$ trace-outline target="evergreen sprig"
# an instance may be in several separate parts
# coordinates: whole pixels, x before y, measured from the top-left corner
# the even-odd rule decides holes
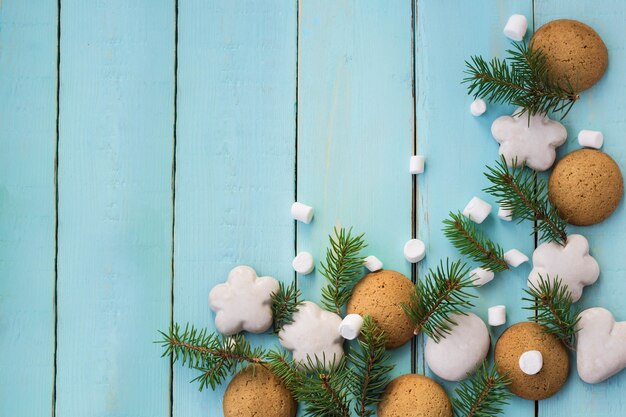
[[[478,98],[483,98],[491,102],[510,104],[521,107],[520,115],[526,112],[531,116],[551,112],[561,114],[561,120],[567,115],[580,96],[568,79],[555,80],[550,76],[546,58],[541,49],[532,49],[524,42],[514,42],[512,49],[507,50],[508,57],[504,59],[493,58],[490,62],[479,56],[473,56],[466,63],[465,77],[461,83],[468,84],[468,94]]]
[[[548,333],[556,335],[568,349],[574,350],[575,342],[575,336],[577,332],[576,326],[579,320],[580,309],[574,309],[572,296],[568,287],[556,276],[553,280],[548,276],[545,278],[540,275],[537,284],[530,283],[529,288],[524,290],[528,296],[522,299],[532,304],[524,308],[532,311],[536,313],[529,317],[529,320],[535,321],[542,326],[544,330]]]
[[[364,258],[359,252],[367,246],[364,241],[363,234],[356,236],[352,236],[352,228],[347,230],[344,228],[338,229],[334,228],[334,236],[329,236],[330,247],[326,251],[326,256],[325,261],[321,265],[321,274],[326,278],[326,283],[322,289],[322,305],[325,309],[340,314],[342,308],[347,302],[354,286],[362,276]]]
[[[507,404],[511,394],[507,387],[510,383],[510,379],[499,375],[495,365],[490,367],[484,362],[468,380],[461,382],[459,386],[455,389],[456,397],[452,400],[455,417],[495,417],[500,415],[503,411],[502,407]]]
[[[168,333],[159,332],[163,338],[160,342],[164,350],[163,356],[172,355],[174,362],[178,361],[192,369],[198,370],[200,374],[191,382],[199,382],[199,387],[201,391],[208,386],[214,389],[223,382],[225,378],[239,371],[249,364],[260,364],[264,362],[264,351],[260,347],[252,348],[247,340],[241,334],[230,337],[215,334],[205,329],[199,330],[188,324],[182,330],[178,324],[174,324]]]
[[[278,334],[285,325],[292,323],[292,317],[297,312],[299,307],[302,303],[301,298],[301,292],[296,286],[294,281],[286,287],[283,282],[279,282],[279,289],[271,295],[271,307],[273,319],[273,330],[275,334]]]
[[[520,220],[529,220],[534,223],[533,232],[538,234],[541,241],[553,241],[563,245],[567,242],[566,221],[561,218],[557,210],[548,199],[546,183],[538,177],[536,171],[525,169],[514,161],[510,168],[506,161],[503,156],[494,167],[487,167],[485,175],[492,185],[483,190],[496,198],[503,208],[512,210],[512,215]]]
[[[456,325],[451,315],[466,314],[465,310],[473,306],[470,299],[476,296],[466,291],[474,285],[468,276],[468,268],[461,261],[451,262],[447,259],[445,265],[442,260],[435,270],[430,269],[424,280],[417,280],[409,305],[402,304],[402,308],[415,327],[414,333],[417,335],[420,331],[424,331],[432,339],[437,342],[451,331],[452,326]]]
[[[351,349],[348,359],[352,366],[353,374],[351,391],[356,400],[353,409],[358,417],[369,417],[375,415],[374,409],[368,408],[380,402],[380,398],[390,378],[389,374],[395,365],[389,364],[390,356],[385,350],[386,337],[384,333],[375,323],[370,316],[365,316],[361,333],[361,337],[358,341],[358,349]]]
[[[448,218],[443,221],[444,225],[443,233],[446,237],[461,254],[468,257],[479,264],[483,268],[495,272],[500,272],[511,268],[504,259],[504,251],[502,247],[488,238],[476,229],[475,223],[461,213],[451,213]]]

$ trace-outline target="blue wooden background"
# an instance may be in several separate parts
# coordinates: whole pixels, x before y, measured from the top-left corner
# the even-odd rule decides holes
[[[492,119],[513,109],[494,105],[479,119],[469,115],[469,99],[460,83],[464,60],[472,54],[501,55],[509,44],[501,31],[510,13],[523,13],[533,28],[557,18],[575,18],[595,27],[609,48],[610,65],[604,78],[584,95],[565,122],[570,138],[559,154],[578,148],[575,136],[582,127],[605,132],[605,150],[625,168],[626,3],[620,0],[509,0],[505,1],[365,0],[209,0],[5,0],[0,3],[0,377],[0,416],[186,416],[220,416],[222,389],[200,393],[188,382],[194,373],[161,360],[156,330],[167,328],[172,320],[213,327],[206,294],[237,264],[249,264],[263,274],[297,281],[308,299],[319,300],[320,274],[296,277],[289,263],[297,251],[308,250],[319,260],[333,225],[350,225],[366,233],[370,252],[386,264],[416,279],[440,258],[456,254],[441,234],[441,221],[450,210],[458,210],[484,187],[483,167],[497,158],[497,146],[488,133]],[[599,282],[586,290],[581,305],[608,307],[619,320],[626,320],[626,256],[626,221],[623,206],[603,225],[571,229],[587,236],[603,273]],[[506,416],[625,416],[626,372],[594,387],[581,382],[573,369],[565,389],[550,399],[536,403],[516,399],[506,410]],[[529,266],[525,265],[482,288],[475,312],[485,319],[488,305],[507,304],[510,323],[526,319],[520,300]],[[531,254],[536,242],[529,224],[506,224],[491,216],[484,226],[502,245]],[[393,352],[397,373],[429,373],[423,361],[422,337]],[[402,246],[412,235],[427,243],[428,257],[414,269],[403,259]],[[317,208],[311,225],[294,224],[288,212],[295,198]],[[427,172],[414,180],[408,173],[408,157],[415,152],[426,155]],[[254,343],[276,343],[269,335],[254,338]],[[455,384],[444,384],[451,394]]]

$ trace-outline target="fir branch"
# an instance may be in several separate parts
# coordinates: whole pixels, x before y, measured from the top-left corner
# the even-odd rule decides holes
[[[569,80],[553,80],[549,73],[546,57],[540,49],[533,50],[524,42],[514,42],[512,49],[507,50],[508,57],[504,59],[493,58],[489,63],[482,56],[473,56],[466,63],[465,77],[461,83],[468,84],[468,94],[478,98],[484,98],[493,103],[504,103],[522,107],[521,113],[528,112],[529,117],[538,114],[545,114],[549,112],[560,113],[562,119],[567,115],[580,96]]]
[[[482,268],[495,272],[499,272],[511,269],[504,258],[504,252],[503,248],[489,239],[483,234],[478,231],[474,222],[459,212],[460,213],[450,213],[449,218],[443,221],[444,225],[443,233],[446,237],[460,253],[479,263]]]
[[[326,279],[326,284],[322,289],[322,304],[325,309],[340,314],[342,308],[347,302],[350,297],[353,287],[361,277],[363,270],[363,265],[364,257],[360,255],[360,251],[366,247],[363,237],[365,235],[351,236],[352,229],[347,229],[342,228],[338,231],[336,227],[334,230],[334,236],[329,236],[330,246],[326,251],[326,259],[321,265],[321,273]]]
[[[579,320],[580,308],[572,309],[573,301],[570,290],[557,276],[553,280],[547,275],[545,279],[540,275],[537,285],[530,283],[529,288],[524,290],[528,296],[522,299],[533,304],[524,308],[537,313],[528,319],[536,322],[541,325],[546,332],[557,336],[568,349],[574,350],[575,344],[575,336],[577,332],[576,326]]]
[[[311,417],[350,417],[350,388],[353,384],[352,379],[352,372],[347,366],[346,358],[344,357],[339,362],[331,364],[329,368],[323,359],[310,359],[306,368],[306,372],[302,374],[304,378],[303,382],[293,391],[296,399],[304,403],[304,416]]]
[[[205,329],[199,330],[187,324],[182,332],[179,324],[175,324],[168,333],[159,332],[163,339],[159,342],[165,350],[162,356],[172,355],[174,362],[179,361],[190,368],[201,372],[192,382],[199,382],[199,389],[202,390],[208,386],[214,389],[223,382],[226,377],[235,373],[249,364],[264,364],[264,352],[262,348],[251,348],[249,342],[241,335],[228,337],[209,332]]]
[[[283,282],[279,282],[279,289],[271,295],[271,307],[273,319],[273,330],[275,334],[278,334],[281,329],[286,325],[292,323],[292,317],[297,312],[299,307],[303,303],[299,299],[301,298],[301,294],[300,290],[296,288],[295,282],[292,282],[289,286],[285,286]]]
[[[389,373],[395,366],[389,363],[390,357],[385,350],[386,337],[383,331],[378,327],[370,316],[365,316],[361,333],[361,337],[358,341],[358,350],[352,349],[347,359],[353,366],[353,374],[351,391],[356,400],[354,411],[358,417],[369,417],[374,415],[374,410],[367,408],[380,402],[380,397],[389,381]]]
[[[452,400],[455,417],[495,417],[503,413],[502,406],[506,405],[511,394],[507,387],[510,383],[510,379],[499,375],[495,366],[488,367],[485,361],[469,379],[460,383],[459,387],[455,389],[456,397]]]
[[[402,304],[403,310],[415,326],[414,332],[416,336],[420,331],[424,331],[432,339],[437,342],[451,331],[452,326],[456,325],[451,316],[455,314],[465,314],[465,310],[473,306],[469,299],[477,296],[467,292],[468,289],[474,286],[471,279],[467,277],[468,269],[460,260],[452,263],[446,259],[445,267],[442,261],[435,271],[430,270],[423,281],[417,281],[409,305]]]
[[[534,222],[533,233],[537,233],[541,241],[555,241],[564,246],[567,240],[566,221],[561,218],[557,210],[548,199],[545,181],[537,177],[537,173],[531,170],[527,170],[522,166],[518,166],[516,160],[510,168],[503,156],[497,163],[495,167],[488,167],[485,175],[492,185],[483,190],[498,199],[503,208],[512,210],[512,215],[520,220],[517,221],[528,220]]]

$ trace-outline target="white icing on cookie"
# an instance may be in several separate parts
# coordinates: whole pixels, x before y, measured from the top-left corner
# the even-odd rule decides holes
[[[518,165],[524,163],[529,167],[537,171],[545,171],[553,165],[556,157],[556,147],[564,144],[567,138],[567,132],[564,126],[560,123],[542,115],[531,116],[529,125],[528,112],[520,115],[517,109],[513,116],[501,116],[492,123],[491,131],[494,138],[500,145],[499,152],[511,166],[516,159]]]
[[[583,288],[596,282],[600,273],[599,265],[589,253],[589,245],[587,239],[581,235],[569,235],[565,247],[555,242],[542,243],[533,253],[533,267],[528,278],[528,283],[537,286],[539,282],[539,277],[555,279],[557,275],[561,282],[569,287],[574,303],[582,297]]]
[[[453,315],[452,320],[458,324],[452,328],[452,332],[441,339],[438,343],[429,338],[426,343],[425,352],[425,358],[430,370],[443,379],[450,381],[459,381],[468,377],[486,358],[490,345],[490,338],[487,327],[481,318],[471,312],[466,315]]]
[[[237,266],[230,271],[226,282],[215,286],[209,294],[209,304],[212,310],[216,312],[215,323],[218,331],[226,335],[236,334],[244,330],[254,333],[261,333],[265,331],[272,325],[271,294],[277,291],[279,287],[278,281],[270,276],[259,277],[251,267],[245,266]]]
[[[280,344],[286,349],[292,352],[294,360],[302,365],[308,364],[310,357],[314,362],[316,357],[320,361],[324,360],[328,368],[333,362],[337,363],[344,356],[343,345],[343,339],[339,333],[339,329],[342,319],[339,315],[322,309],[314,303],[305,300],[299,307],[298,311],[292,316],[293,322],[283,327],[279,334]]]
[[[582,311],[579,316],[576,352],[577,350],[577,370],[581,379],[590,384],[595,384],[603,381],[616,374],[626,367],[626,322],[616,322],[611,312],[603,308],[595,307]]]

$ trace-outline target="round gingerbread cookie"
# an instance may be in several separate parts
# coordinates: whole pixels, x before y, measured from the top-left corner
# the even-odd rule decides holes
[[[389,383],[381,397],[381,401],[378,406],[378,417],[400,417],[409,416],[432,417],[452,417],[453,413],[450,400],[443,388],[435,381],[427,377],[416,374],[408,374],[397,377]]]
[[[295,417],[297,409],[297,405],[291,393],[278,377],[262,365],[251,365],[237,374],[230,382],[225,392],[223,403],[223,412],[225,417],[251,417],[260,415],[270,417]]]
[[[622,198],[624,186],[621,172],[615,161],[608,154],[592,149],[580,149],[567,155],[557,163],[549,179],[549,197],[558,210],[562,217],[572,224],[582,226],[595,224],[604,220],[614,212]]]
[[[508,375],[512,382],[508,387],[512,393],[522,398],[530,400],[540,400],[550,397],[560,390],[566,381],[569,371],[569,357],[566,348],[556,336],[544,332],[542,326],[533,322],[522,322],[511,326],[501,335],[495,346],[494,358],[500,375]],[[543,359],[543,364],[541,370],[532,376],[523,372],[520,367],[520,358],[525,352],[539,350]]]
[[[564,83],[568,80],[577,92],[585,90],[592,86],[603,76],[608,64],[608,52],[605,44],[595,30],[583,23],[573,20],[561,19],[549,22],[538,29],[533,36],[530,44],[532,49],[541,49],[546,58],[549,74],[556,81]]]
[[[362,316],[370,315],[377,324],[385,333],[387,337],[386,348],[391,349],[403,345],[413,337],[414,327],[402,309],[401,304],[409,305],[414,288],[412,282],[405,276],[398,272],[390,270],[381,270],[366,275],[354,288],[350,299],[347,304],[347,314],[357,313]]]

